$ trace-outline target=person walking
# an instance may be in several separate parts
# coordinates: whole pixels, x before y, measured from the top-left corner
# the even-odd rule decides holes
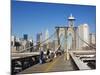
[[[47,54],[46,52],[47,58],[49,58],[50,52],[49,48],[48,50],[47,48]]]
[[[43,50],[40,50],[40,58],[39,63],[42,64],[43,64],[44,57],[44,53]]]

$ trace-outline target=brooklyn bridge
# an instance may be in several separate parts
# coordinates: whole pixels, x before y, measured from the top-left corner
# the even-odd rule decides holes
[[[89,43],[85,40],[82,37],[81,33],[77,32],[82,29],[78,29],[78,27],[75,27],[74,22],[77,19],[71,15],[73,14],[71,14],[68,18],[68,26],[61,26],[63,27],[56,26],[55,29],[54,33],[52,33],[52,35],[48,37],[44,40],[39,40],[36,45],[28,47],[24,49],[19,50],[16,52],[12,52],[11,55],[11,63],[12,74],[22,74],[37,73],[52,72],[67,71],[82,70],[86,70],[95,69],[96,67],[96,49],[95,45]],[[55,40],[55,48],[50,47],[48,40]],[[40,62],[40,52],[43,51],[43,59],[41,64]],[[48,56],[47,54],[47,50],[48,48],[50,52]],[[37,49],[33,51],[33,48],[35,48]],[[82,32],[86,33],[85,31]],[[83,45],[84,47],[81,46]],[[87,26],[86,24],[85,26]]]

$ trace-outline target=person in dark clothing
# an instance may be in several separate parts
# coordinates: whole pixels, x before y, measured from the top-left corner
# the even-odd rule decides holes
[[[48,48],[47,53],[47,58],[49,58],[49,57],[50,52]]]
[[[40,62],[42,65],[43,61],[44,53],[41,49],[40,54]]]

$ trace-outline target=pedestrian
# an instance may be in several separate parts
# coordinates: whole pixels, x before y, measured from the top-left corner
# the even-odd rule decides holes
[[[43,64],[44,57],[44,53],[43,50],[40,50],[40,58],[39,63],[42,64]]]
[[[50,52],[48,48],[47,50],[47,54],[46,52],[47,58],[49,58]]]

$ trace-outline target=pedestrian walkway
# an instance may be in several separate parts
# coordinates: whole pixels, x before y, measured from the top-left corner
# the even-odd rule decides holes
[[[64,55],[57,57],[52,61],[47,63],[41,64],[37,64],[19,73],[22,74],[26,74],[30,73],[28,74],[33,73],[38,73],[43,72],[41,73],[46,72],[51,72],[64,71],[70,71],[75,70],[75,66],[72,64],[71,60],[66,60],[68,61],[64,60]]]

